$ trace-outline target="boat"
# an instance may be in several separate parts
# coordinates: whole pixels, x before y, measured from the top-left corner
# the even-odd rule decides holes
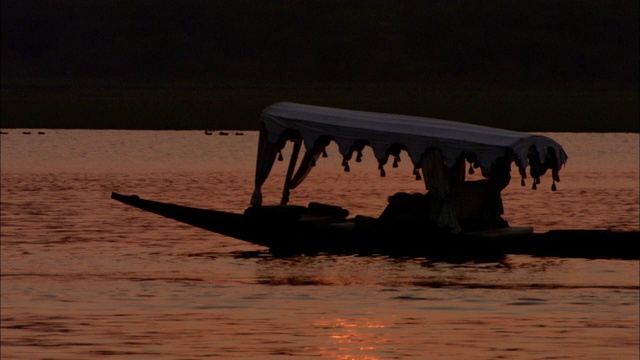
[[[378,255],[406,257],[444,258],[457,257],[476,259],[502,257],[512,254],[589,258],[639,259],[637,247],[639,231],[586,230],[561,229],[538,233],[531,227],[512,226],[504,219],[501,192],[511,182],[511,166],[515,164],[523,186],[530,177],[533,189],[540,186],[542,177],[550,172],[551,184],[550,191],[557,191],[560,171],[569,158],[560,143],[546,136],[453,121],[405,115],[360,111],[286,102],[269,105],[261,113],[254,189],[245,212],[238,213],[191,207],[112,192],[111,198],[124,204],[196,227],[265,247],[274,255],[325,254]],[[360,162],[364,148],[370,146],[377,161],[380,176],[386,176],[385,167],[391,159],[393,168],[406,154],[413,165],[412,177],[424,181],[426,193],[396,193],[389,197],[389,204],[378,217],[354,215],[340,205],[311,202],[306,205],[289,205],[290,194],[312,171],[320,157],[326,157],[326,146],[337,143],[344,171],[350,171],[349,161]],[[262,188],[276,160],[282,160],[282,150],[292,142],[292,149],[279,204],[262,204]],[[465,174],[480,171],[482,180],[467,180]]]

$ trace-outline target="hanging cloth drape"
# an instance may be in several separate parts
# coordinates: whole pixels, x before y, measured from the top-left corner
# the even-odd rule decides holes
[[[295,189],[307,176],[315,165],[317,161],[321,154],[321,152],[315,152],[312,150],[307,150],[294,176],[292,177],[290,185],[290,189]]]
[[[327,157],[326,148],[331,142],[331,138],[327,136],[321,136],[316,140],[312,148],[306,150],[305,154],[295,174],[291,180],[291,189],[295,189],[306,177],[309,173],[313,167],[315,167],[317,161],[320,156]]]
[[[450,167],[446,166],[442,153],[439,149],[433,148],[429,148],[424,153],[422,159],[422,167],[426,189],[434,195],[429,215],[431,223],[441,228],[449,227],[452,232],[460,232],[461,229],[457,219],[453,205],[453,201],[461,185],[465,178],[465,163],[463,157]]]
[[[262,197],[261,188],[268,177],[278,154],[278,153],[282,148],[285,140],[274,143],[269,142],[267,133],[264,129],[264,124],[261,124],[261,131],[260,131],[257,156],[258,160],[256,163],[255,180],[255,186],[250,203],[253,206],[262,206]]]
[[[491,203],[487,211],[491,212],[487,215],[494,219],[504,214],[504,209],[501,197],[501,191],[509,185],[511,178],[510,174],[512,161],[509,156],[496,159],[496,160],[491,167],[491,171],[488,175],[488,179],[494,192],[494,204]]]
[[[325,136],[318,138],[312,148],[306,150],[304,155],[294,175],[291,176],[287,175],[287,179],[285,184],[286,192],[286,199],[284,194],[280,204],[287,205],[289,194],[289,190],[295,189],[307,176],[315,165],[320,156],[326,157],[326,147],[330,144],[331,139]],[[299,149],[299,143],[303,139],[296,139],[296,143],[294,146],[294,153]],[[291,163],[290,168],[291,170]]]
[[[294,147],[291,156],[287,172],[285,178],[285,182],[282,196],[280,205],[287,205],[289,198],[290,193],[290,189],[292,189],[292,179],[295,168],[300,150],[302,142],[302,138],[296,138],[294,141]]]

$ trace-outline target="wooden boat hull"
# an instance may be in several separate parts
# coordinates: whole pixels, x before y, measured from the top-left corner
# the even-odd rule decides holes
[[[640,259],[637,248],[639,231],[581,230],[556,230],[543,233],[534,233],[524,228],[510,228],[487,232],[465,233],[459,234],[428,232],[402,227],[381,227],[355,226],[353,219],[336,223],[321,221],[299,221],[281,214],[269,216],[247,212],[241,214],[189,207],[143,199],[135,195],[123,195],[114,192],[111,197],[119,202],[200,228],[269,248],[270,252],[277,255],[310,254],[326,253],[337,254],[380,255],[435,258],[442,257],[484,258],[516,254],[526,254],[536,256],[623,259]]]

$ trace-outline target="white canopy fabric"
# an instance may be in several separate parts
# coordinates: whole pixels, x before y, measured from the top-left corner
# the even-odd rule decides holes
[[[442,159],[445,170],[455,168],[461,159],[472,163],[475,168],[481,168],[482,174],[488,177],[498,159],[507,159],[509,164],[515,162],[523,179],[526,178],[526,168],[530,166],[530,174],[537,181],[550,168],[553,172],[554,187],[559,178],[558,173],[568,157],[561,145],[549,137],[465,123],[422,117],[341,109],[285,102],[280,102],[265,108],[260,115],[260,139],[256,170],[256,185],[250,204],[258,206],[262,203],[261,187],[269,174],[276,157],[287,141],[295,141],[299,149],[300,142],[304,143],[306,153],[295,176],[293,172],[295,160],[290,167],[282,202],[286,203],[289,189],[295,188],[304,178],[330,141],[335,141],[344,160],[343,165],[348,169],[348,161],[354,152],[360,152],[364,146],[370,146],[379,162],[381,171],[390,156],[397,157],[402,150],[407,152],[417,171],[425,168],[425,159]],[[433,149],[438,149],[438,157],[433,156]],[[425,179],[425,184],[434,183]]]

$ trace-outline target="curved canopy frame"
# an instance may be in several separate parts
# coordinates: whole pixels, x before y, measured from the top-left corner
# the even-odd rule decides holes
[[[371,147],[378,162],[381,175],[384,176],[384,167],[391,155],[396,162],[401,151],[407,152],[414,166],[414,176],[419,177],[422,169],[426,189],[440,195],[444,205],[438,223],[447,224],[455,230],[456,225],[447,203],[460,181],[464,181],[464,160],[481,169],[483,176],[492,179],[500,190],[508,185],[510,178],[510,163],[515,163],[524,182],[527,166],[535,185],[548,169],[552,169],[553,189],[559,179],[559,171],[565,164],[568,157],[561,145],[549,137],[459,122],[413,116],[357,111],[285,102],[280,102],[265,108],[260,115],[260,133],[255,176],[255,187],[250,204],[259,207],[262,203],[261,187],[268,177],[277,156],[288,141],[294,141],[295,145],[281,203],[287,203],[290,190],[302,182],[331,141],[336,142],[343,161],[344,171],[349,171],[349,161],[356,152],[356,162],[365,146]],[[294,169],[301,143],[306,150],[298,169]]]

